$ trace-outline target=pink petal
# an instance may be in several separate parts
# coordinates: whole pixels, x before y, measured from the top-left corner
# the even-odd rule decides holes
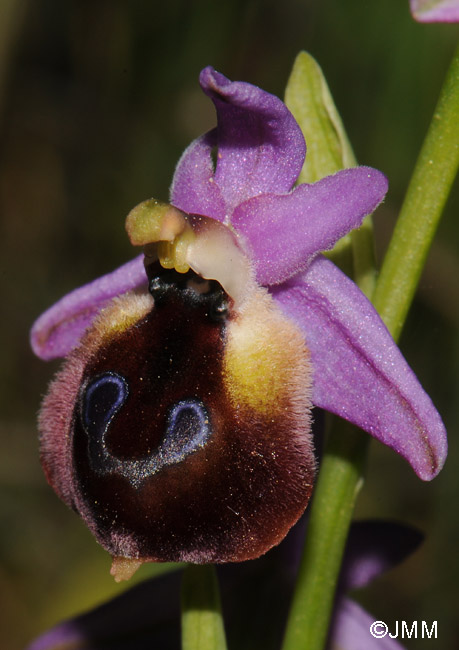
[[[222,222],[225,217],[225,204],[218,186],[214,180],[214,172],[211,154],[216,142],[216,130],[213,130],[197,139],[185,150],[176,167],[170,192],[170,199],[172,204],[181,210],[189,214],[196,214],[211,217]]]
[[[45,360],[66,356],[73,348],[77,346],[82,336],[97,314],[109,300],[116,296],[146,284],[147,280],[143,263],[143,254],[110,273],[69,293],[40,316],[33,325],[31,332],[31,345],[35,354]]]
[[[459,22],[459,0],[410,0],[411,11],[415,19],[420,22]]]
[[[303,274],[273,292],[282,307],[302,328],[309,348],[314,369],[313,403],[354,423],[394,450],[406,459],[420,478],[430,480],[439,472],[445,461],[447,450],[446,433],[439,414],[406,362],[374,308],[353,282],[328,260],[320,255]]]
[[[341,171],[316,183],[300,185],[292,193],[282,196],[264,195],[248,200],[236,208],[231,223],[246,239],[252,252],[258,283],[266,285],[277,284],[306,269],[315,255],[324,250],[331,249],[337,240],[354,228],[360,226],[363,218],[374,210],[384,197],[388,186],[386,177],[379,171],[366,167],[358,167]]]
[[[304,138],[298,125],[289,111],[281,100],[253,85],[243,82],[232,82],[209,66],[201,72],[200,81],[203,90],[213,101],[216,107],[218,124],[217,137],[218,154],[215,178],[227,205],[227,212],[229,216],[235,206],[247,199],[262,193],[284,193],[289,191],[297,179],[302,167],[305,155],[305,147]]]
[[[378,621],[378,617],[370,615],[356,603],[346,598],[342,597],[337,600],[335,613],[332,622],[327,650],[404,650],[397,640],[390,637],[389,632],[396,634],[395,630],[385,629],[384,624],[371,628],[372,624]],[[382,634],[383,636],[373,636],[370,629],[373,629],[375,635]]]
[[[370,583],[376,578],[400,563],[417,549],[423,540],[423,535],[417,529],[400,523],[382,520],[363,520],[353,522],[350,529],[342,564],[339,587],[340,592],[346,592],[350,590],[364,587]]]

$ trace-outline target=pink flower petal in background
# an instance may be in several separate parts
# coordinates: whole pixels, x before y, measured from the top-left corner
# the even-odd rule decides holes
[[[414,18],[420,22],[439,22],[452,23],[459,22],[459,0],[410,0],[410,7]]]

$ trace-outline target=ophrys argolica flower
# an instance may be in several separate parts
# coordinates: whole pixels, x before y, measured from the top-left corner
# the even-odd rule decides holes
[[[194,141],[179,160],[171,188],[170,205],[151,200],[138,205],[127,218],[127,230],[133,245],[143,246],[145,255],[66,296],[38,319],[32,330],[32,347],[41,358],[68,357],[44,401],[40,417],[42,460],[48,480],[62,499],[82,516],[98,540],[116,558],[132,558],[139,561],[180,560],[195,562],[225,562],[255,558],[280,541],[307,506],[316,470],[310,434],[310,408],[317,405],[350,420],[404,456],[422,479],[430,479],[441,469],[446,453],[446,435],[440,418],[373,308],[358,287],[321,254],[377,207],[387,191],[387,181],[379,171],[365,167],[348,169],[310,185],[294,186],[305,158],[305,139],[291,114],[279,99],[245,82],[232,82],[209,67],[201,72],[201,87],[216,105],[218,127]]]

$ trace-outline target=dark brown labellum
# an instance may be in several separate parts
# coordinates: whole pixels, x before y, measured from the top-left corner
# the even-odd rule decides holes
[[[103,315],[53,384],[42,411],[42,455],[47,476],[62,497],[76,508],[98,539],[112,555],[154,561],[226,562],[255,558],[280,541],[305,508],[312,488],[314,462],[309,433],[309,402],[305,395],[310,381],[307,354],[301,335],[273,306],[271,300],[261,289],[239,314],[233,309],[231,300],[216,281],[202,279],[191,271],[183,274],[163,269],[156,263],[147,268],[154,306],[137,308],[137,296],[123,298]],[[62,433],[62,422],[68,422],[68,430]]]

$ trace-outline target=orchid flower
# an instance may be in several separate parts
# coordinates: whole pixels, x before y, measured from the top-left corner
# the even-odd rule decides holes
[[[181,576],[179,571],[145,581],[91,611],[59,624],[36,639],[28,646],[27,650],[52,650],[85,647],[124,650],[133,650],[153,647],[170,650],[180,647],[180,609],[178,596]],[[238,564],[220,567],[218,574],[230,647],[245,648],[261,647],[269,649],[280,647],[289,602],[291,598],[304,535],[304,527],[300,521],[280,546],[256,562]],[[418,548],[423,536],[411,527],[391,522],[367,520],[355,522],[351,528],[344,556],[339,585],[332,618],[327,650],[403,650],[398,641],[388,635],[381,638],[371,636],[370,627],[375,618],[345,594],[349,591],[363,588],[401,562]]]
[[[410,0],[411,13],[416,20],[420,22],[443,22],[450,23],[459,22],[459,0]]]
[[[305,159],[305,140],[292,115],[280,99],[246,82],[233,82],[209,67],[200,72],[201,89],[214,101],[218,126],[193,142],[179,160],[171,186],[170,205],[149,199],[132,210],[125,223],[132,245],[144,247],[144,255],[64,297],[35,322],[31,336],[33,350],[42,358],[68,357],[44,400],[39,420],[42,462],[48,480],[60,497],[80,514],[103,547],[114,557],[114,575],[126,578],[143,561],[228,562],[256,558],[281,541],[308,504],[314,480],[315,461],[310,431],[312,406],[318,406],[351,421],[404,457],[423,480],[432,479],[442,467],[446,453],[446,437],[442,421],[368,299],[321,251],[328,250],[378,206],[388,189],[385,175],[366,166],[347,169],[314,183],[294,186]]]

